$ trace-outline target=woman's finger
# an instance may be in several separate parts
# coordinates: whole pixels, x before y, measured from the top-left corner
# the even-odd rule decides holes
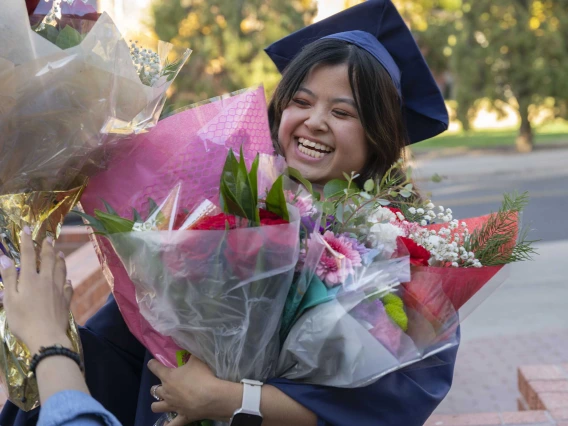
[[[72,284],[71,280],[67,280],[63,288],[63,294],[65,298],[67,305],[68,309],[70,306],[74,290]]]
[[[152,412],[157,413],[163,413],[173,411],[174,409],[173,407],[169,405],[166,401],[159,401],[151,404],[151,408]]]
[[[5,293],[5,298],[10,298],[10,293],[17,293],[17,272],[14,263],[11,259],[4,255],[3,254],[0,258],[1,277],[4,285]]]
[[[21,248],[20,252],[21,254],[20,263],[21,269],[21,273],[36,273],[37,269],[37,263],[35,250],[34,245],[31,234],[31,229],[26,225],[22,230],[20,235],[21,241]]]
[[[58,289],[62,292],[66,283],[66,275],[67,273],[66,268],[66,264],[63,252],[59,252],[55,259],[55,264],[53,274],[53,278],[56,285]]]
[[[49,236],[44,239],[42,246],[41,253],[41,264],[40,275],[50,281],[53,277],[56,259],[53,244],[53,239]]]
[[[170,368],[166,367],[159,362],[154,359],[153,359],[148,362],[148,366],[149,370],[163,382],[164,382],[167,375],[169,374]]]

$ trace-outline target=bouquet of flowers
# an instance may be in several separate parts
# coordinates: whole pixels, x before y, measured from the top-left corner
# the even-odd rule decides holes
[[[323,211],[326,223],[313,238],[323,242],[325,249],[316,268],[316,273],[298,307],[294,322],[283,345],[277,372],[278,376],[318,384],[342,387],[357,387],[369,384],[390,372],[416,362],[458,343],[456,332],[459,322],[505,279],[500,270],[505,264],[530,258],[534,251],[524,231],[517,242],[519,213],[527,202],[526,194],[506,197],[500,212],[460,223],[453,219],[451,210],[440,207],[434,212],[435,206],[428,200],[422,202],[416,195],[410,177],[410,169],[405,175],[397,163],[378,181],[368,180],[360,190],[354,182],[357,176],[345,176],[346,180],[329,182],[324,189],[319,208]],[[448,225],[434,224],[436,220]],[[302,182],[310,190],[309,182]],[[390,207],[395,202],[400,208]]]
[[[57,238],[64,217],[78,201],[90,176],[105,166],[105,150],[132,135],[148,131],[158,120],[168,87],[191,52],[186,50],[177,52],[168,43],[160,43],[156,54],[126,42],[108,15],[76,13],[70,8],[73,17],[69,19],[62,12],[60,1],[54,3],[51,11],[32,30],[24,1],[15,1],[4,4],[0,22],[0,249],[19,264],[19,232],[25,226],[30,226],[34,240],[39,246],[47,235]],[[25,411],[38,405],[36,381],[28,377],[30,354],[9,332],[2,307],[0,309],[0,325],[3,349],[0,353],[1,381],[5,384],[9,398]],[[70,334],[76,351],[81,350],[74,322],[70,318]]]
[[[220,183],[225,160],[230,149],[237,151],[243,147],[241,158],[250,169],[257,153],[261,153],[257,184],[260,194],[275,181],[284,165],[274,156],[268,123],[263,87],[259,87],[206,101],[178,112],[160,121],[151,132],[139,135],[112,149],[106,169],[92,177],[81,199],[81,206],[88,215],[95,216],[95,210],[106,210],[103,199],[122,217],[132,217],[132,209],[146,213],[155,209],[149,198],[160,201],[173,198],[169,195],[181,182],[181,190],[175,192],[178,200],[179,226],[185,217],[184,209],[194,210],[206,200],[215,205],[219,205]],[[95,234],[94,239],[96,251],[121,312],[130,330],[147,349],[166,366],[173,367],[181,366],[187,353],[169,336],[158,332],[141,312],[140,298],[136,282],[130,278],[119,256],[108,239]],[[265,232],[264,229],[255,231],[240,230],[240,232]],[[206,209],[207,214],[215,213]]]
[[[278,332],[280,317],[292,280],[299,253],[299,213],[293,206],[287,205],[283,190],[283,177],[278,177],[263,200],[259,199],[257,180],[260,159],[257,155],[248,173],[243,156],[238,162],[230,150],[221,179],[221,210],[208,199],[186,213],[180,202],[181,184],[159,205],[152,208],[145,221],[135,211],[132,220],[123,218],[109,207],[106,213],[95,209],[95,217],[83,215],[94,230],[108,238],[135,286],[138,305],[143,316],[157,332],[170,337],[184,350],[197,356],[211,367],[219,378],[235,381],[248,376],[262,381],[274,374],[279,347]]]

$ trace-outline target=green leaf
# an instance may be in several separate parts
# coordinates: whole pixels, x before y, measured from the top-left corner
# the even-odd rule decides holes
[[[330,215],[334,214],[335,210],[335,206],[333,202],[325,201],[322,204],[322,206],[324,213]]]
[[[352,180],[352,176],[351,176],[345,172],[342,172],[343,176],[344,176],[345,180],[349,181]]]
[[[335,179],[328,182],[324,187],[324,197],[327,199],[332,198],[336,196],[344,194],[344,190],[348,188],[348,182],[343,180]]]
[[[56,44],[57,38],[59,34],[59,30],[55,27],[51,25],[45,25],[44,29],[37,31],[36,32],[43,37],[54,44]]]
[[[107,234],[106,229],[103,223],[94,217],[90,216],[83,212],[79,211],[74,211],[74,213],[78,215],[84,219],[87,222],[85,226],[89,226],[92,227],[95,232],[96,233],[100,233]]]
[[[377,201],[380,205],[385,206],[387,206],[391,204],[392,203],[388,200],[384,199],[378,199]]]
[[[254,194],[247,169],[243,152],[241,145],[238,167],[236,191],[236,198],[246,214],[245,217],[252,221],[257,221],[258,215],[258,209],[257,204],[254,200]]]
[[[313,195],[314,195],[312,184],[308,180],[304,178],[298,170],[291,167],[288,167],[286,171],[287,171],[288,175],[293,178],[299,182]]]
[[[366,192],[370,192],[374,189],[375,183],[373,179],[368,179],[364,184],[364,189]]]
[[[335,218],[338,222],[343,224],[344,210],[344,206],[343,204],[339,204],[336,208],[335,213]]]
[[[136,222],[143,222],[143,220],[141,216],[137,210],[133,208],[133,221]]]
[[[148,218],[154,214],[159,207],[155,201],[151,198],[148,198],[149,209],[148,214]]]
[[[231,148],[228,153],[224,166],[221,177],[220,187],[225,189],[221,191],[222,201],[229,198],[236,200],[236,196],[237,192],[236,186],[238,170],[238,162]],[[230,192],[233,195],[229,195]],[[223,182],[225,183],[223,186]],[[228,213],[228,211],[224,211]]]
[[[58,35],[55,43],[58,47],[62,49],[66,49],[74,47],[80,44],[83,39],[82,35],[76,30],[69,25],[67,25],[64,29],[60,31]]]
[[[405,198],[409,198],[412,194],[411,192],[403,189],[403,190],[400,191],[400,195]]]
[[[102,200],[103,203],[108,213],[117,216],[119,216],[117,212],[104,200]]]
[[[437,173],[435,173],[431,178],[432,182],[438,183],[442,181],[443,179],[444,178]]]
[[[226,213],[242,217],[246,217],[246,214],[242,207],[239,203],[234,193],[229,189],[228,184],[226,180],[222,179],[220,191],[222,200],[223,211]]]
[[[283,176],[279,176],[277,180],[274,183],[267,196],[266,201],[266,206],[267,210],[277,215],[286,221],[290,220],[285,197],[283,189]]]
[[[95,210],[95,217],[103,224],[105,229],[108,234],[120,233],[131,232],[134,224],[134,222],[130,220],[111,214],[99,210]]]

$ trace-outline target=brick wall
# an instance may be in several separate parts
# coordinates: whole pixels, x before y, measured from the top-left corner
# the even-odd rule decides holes
[[[68,276],[72,283],[74,289],[74,293],[71,305],[71,310],[78,324],[83,325],[106,301],[110,292],[109,287],[89,238],[90,228],[74,226],[64,227],[56,244],[59,250],[71,252],[66,257]]]
[[[518,368],[518,383],[521,396],[518,401],[519,411],[506,413],[483,413],[452,415],[434,415],[427,421],[426,426],[533,426],[568,426],[568,363],[557,365],[540,365],[522,366]]]

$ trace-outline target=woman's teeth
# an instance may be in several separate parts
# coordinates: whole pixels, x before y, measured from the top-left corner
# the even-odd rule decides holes
[[[300,152],[301,152],[314,158],[321,158],[328,153],[333,152],[333,149],[319,143],[315,142],[302,138],[298,138]]]

